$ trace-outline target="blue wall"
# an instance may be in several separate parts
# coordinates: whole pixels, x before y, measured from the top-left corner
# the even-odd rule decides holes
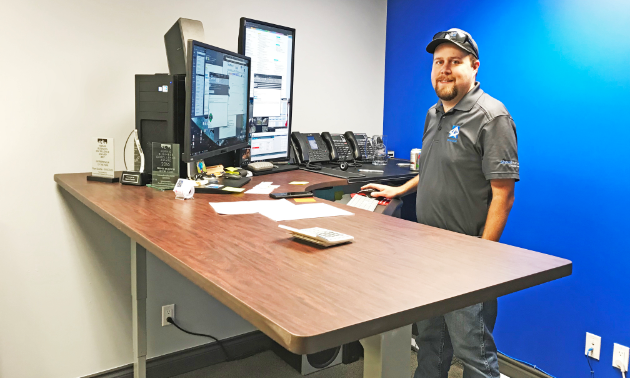
[[[425,113],[437,100],[430,82],[431,56],[424,49],[434,33],[456,26],[470,32],[479,45],[481,64],[478,79],[485,91],[505,104],[515,120],[518,134],[521,177],[516,189],[516,201],[501,242],[570,259],[574,264],[573,276],[501,298],[496,333],[499,349],[512,356],[534,363],[557,377],[590,377],[584,355],[585,331],[602,336],[601,360],[592,363],[597,377],[621,377],[620,372],[612,367],[612,343],[630,346],[630,288],[628,281],[630,250],[627,240],[630,211],[630,149],[628,141],[630,101],[630,0],[567,1],[468,1],[452,2],[388,0],[384,131],[397,157],[407,157],[411,148],[420,146]]]

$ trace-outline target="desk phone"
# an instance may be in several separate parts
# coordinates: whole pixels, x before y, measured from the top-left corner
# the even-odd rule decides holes
[[[330,156],[328,148],[321,136],[317,133],[309,133],[291,132],[291,143],[294,149],[295,155],[300,164],[319,162],[326,162],[330,161]]]
[[[351,151],[350,147],[344,134],[333,133],[327,132],[323,132],[321,135],[328,148],[330,152],[330,161],[340,161],[338,162],[347,161],[352,161],[354,158]]]
[[[351,149],[353,155],[356,160],[369,161],[373,160],[374,152],[371,141],[365,133],[354,133],[349,131],[344,134],[346,138]]]

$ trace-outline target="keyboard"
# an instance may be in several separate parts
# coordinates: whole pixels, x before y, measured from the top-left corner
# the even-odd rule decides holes
[[[379,203],[378,199],[371,198],[361,195],[356,195],[346,204],[349,206],[370,211],[374,211]]]
[[[273,168],[273,164],[269,162],[254,162],[249,164],[248,164],[247,168],[252,171],[254,172],[270,170]]]

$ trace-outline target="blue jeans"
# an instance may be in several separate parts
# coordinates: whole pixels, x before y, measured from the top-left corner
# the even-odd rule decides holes
[[[500,378],[497,355],[497,350],[492,333],[495,325],[497,314],[497,299],[489,301],[461,309],[417,323],[419,334],[416,340],[419,348],[418,355],[418,367],[413,378],[447,378],[453,355],[454,353],[464,364],[464,378]]]

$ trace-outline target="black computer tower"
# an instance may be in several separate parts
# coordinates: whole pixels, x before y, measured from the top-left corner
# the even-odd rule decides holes
[[[186,94],[185,75],[155,74],[151,75],[135,75],[136,127],[145,158],[145,165],[144,172],[152,173],[152,142],[169,143],[176,143],[180,145],[180,177],[187,178],[196,174],[194,164],[189,168],[187,163],[183,162],[181,158],[184,150],[184,142]],[[226,167],[241,165],[241,149],[204,159],[206,166],[219,165]],[[134,170],[139,170],[140,162],[135,153]]]
[[[169,143],[176,143],[180,145],[180,153],[183,152],[184,126],[186,98],[185,75],[155,74],[151,75],[135,75],[135,91],[136,127],[145,158],[145,167],[144,172],[152,173],[152,142]],[[182,162],[180,154],[180,176],[186,177],[186,164]],[[139,166],[138,159],[135,159],[135,166],[137,171]]]

